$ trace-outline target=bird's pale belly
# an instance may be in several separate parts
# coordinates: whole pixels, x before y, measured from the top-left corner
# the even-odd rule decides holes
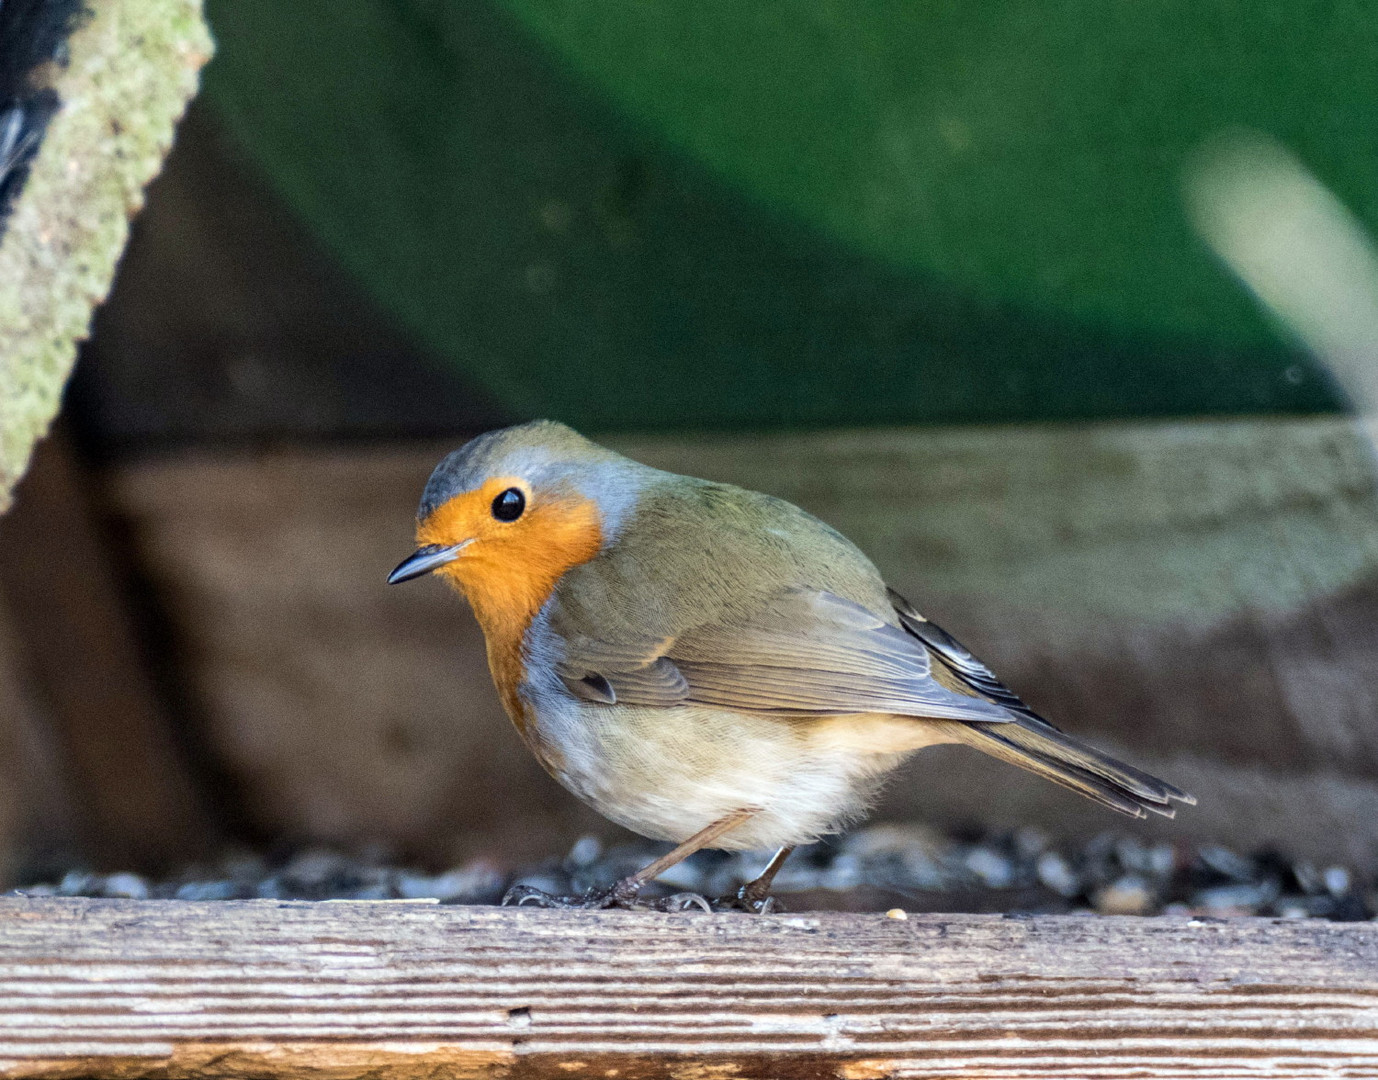
[[[884,777],[913,749],[950,740],[937,723],[909,718],[867,715],[792,719],[693,706],[666,708],[594,705],[566,699],[535,710],[533,736],[552,751],[547,757],[554,775],[573,793],[619,824],[651,838],[679,842],[727,815],[746,808],[757,811],[749,820],[713,845],[731,849],[754,849],[806,843],[840,829],[867,811]]]

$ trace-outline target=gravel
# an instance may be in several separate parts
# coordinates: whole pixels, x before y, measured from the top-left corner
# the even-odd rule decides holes
[[[1349,921],[1373,918],[1378,908],[1378,881],[1343,866],[1317,866],[1268,851],[1245,854],[1217,845],[1152,844],[1108,832],[1080,845],[1056,843],[1033,828],[1011,833],[952,835],[913,825],[877,825],[797,851],[778,876],[774,892],[788,910],[917,911],[1057,913],[1095,911],[1103,914],[1209,916],[1246,915],[1324,918]],[[512,884],[530,885],[552,893],[575,894],[607,884],[639,868],[665,849],[649,842],[608,847],[586,835],[563,857],[508,874],[492,859],[480,859],[436,873],[333,850],[309,847],[282,859],[238,852],[158,881],[127,872],[102,874],[73,869],[54,881],[30,884],[5,895],[233,900],[252,899],[330,900],[339,899],[494,904]],[[764,866],[765,855],[702,852],[666,873],[646,896],[692,891],[710,897],[730,894]]]

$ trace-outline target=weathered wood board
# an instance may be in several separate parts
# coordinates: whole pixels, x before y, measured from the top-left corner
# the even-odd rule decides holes
[[[1276,841],[1297,856],[1376,867],[1378,807],[1378,502],[1370,450],[1338,417],[615,439],[618,448],[658,466],[744,484],[796,501],[849,534],[928,615],[963,639],[1054,722],[1194,791],[1201,805],[1143,830],[1252,847]],[[481,638],[466,608],[437,581],[388,588],[382,578],[410,548],[416,498],[432,466],[453,442],[214,455],[134,461],[114,474],[113,493],[182,637],[209,738],[267,831],[345,841],[381,839],[437,861],[500,850],[514,861],[563,849],[581,830],[605,828],[539,771],[502,716],[488,678]],[[892,786],[881,813],[948,823],[1031,824],[1080,835],[1131,824],[1046,783],[954,747],[925,752]]]
[[[12,884],[15,860],[21,845],[26,841],[27,809],[33,794],[28,768],[33,764],[25,750],[33,723],[32,704],[27,698],[14,666],[14,641],[8,613],[0,607],[0,889]]]
[[[33,1078],[570,1077],[782,1078],[983,1077],[1353,1077],[1378,1075],[1378,925],[1254,919],[1220,920],[978,916],[728,915],[559,912],[387,903],[186,902],[180,901],[0,900],[0,1076]]]
[[[25,785],[35,843],[53,848],[52,832],[64,825],[71,827],[57,846],[65,858],[127,868],[149,869],[184,862],[204,853],[216,835],[175,731],[145,664],[146,657],[133,621],[118,560],[112,557],[87,476],[63,434],[53,434],[36,447],[30,470],[17,489],[15,506],[0,521],[0,596],[14,626],[13,667],[40,715],[41,737],[50,776]],[[40,786],[54,786],[54,774],[65,806],[61,814],[40,805]],[[26,761],[25,772],[36,774],[34,765]]]

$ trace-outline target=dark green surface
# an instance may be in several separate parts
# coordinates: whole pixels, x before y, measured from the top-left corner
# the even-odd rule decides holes
[[[1369,223],[1378,220],[1378,23],[1361,4],[1106,3],[782,3],[508,0],[508,9],[438,0],[210,0],[220,51],[206,78],[211,100],[299,212],[371,291],[438,354],[470,372],[516,415],[553,414],[587,427],[884,423],[1330,408],[1335,401],[1312,369],[1272,336],[1248,299],[1191,237],[1179,200],[1181,164],[1202,137],[1236,123],[1280,136]]]

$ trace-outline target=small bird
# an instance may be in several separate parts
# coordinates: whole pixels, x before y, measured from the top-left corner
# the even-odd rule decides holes
[[[426,483],[418,511],[417,550],[389,575],[390,584],[437,572],[465,595],[485,635],[489,665],[501,702],[527,747],[558,782],[608,818],[646,837],[677,844],[671,852],[608,889],[570,899],[518,886],[507,902],[586,907],[632,906],[644,885],[699,848],[779,849],[760,876],[717,905],[769,911],[771,881],[793,848],[842,829],[865,814],[885,777],[913,752],[930,745],[961,743],[1036,773],[1112,809],[1137,817],[1174,815],[1173,802],[1195,804],[1191,795],[1071,738],[1032,711],[968,650],[889,588],[868,558],[836,530],[788,502],[760,493],[649,468],[596,444],[560,423],[537,421],[483,434],[443,459]],[[686,896],[671,904],[707,906],[703,898]]]

